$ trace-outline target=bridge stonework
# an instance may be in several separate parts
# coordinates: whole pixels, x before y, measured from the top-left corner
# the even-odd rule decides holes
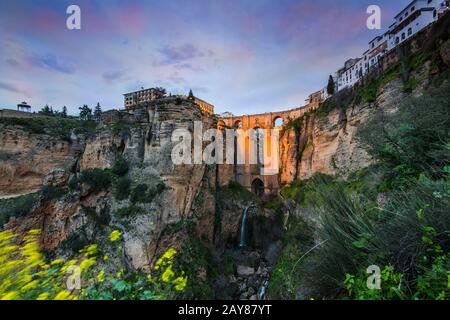
[[[240,150],[245,153],[245,164],[235,165],[219,165],[218,183],[223,186],[227,185],[230,181],[234,181],[238,182],[252,192],[257,193],[256,186],[262,183],[264,186],[264,195],[277,194],[281,188],[280,180],[278,174],[261,175],[260,165],[250,164],[249,155],[249,144],[247,140],[237,140],[236,150]],[[314,110],[319,107],[319,103],[311,103],[306,106],[285,111],[248,115],[218,118],[218,128],[222,129],[226,128],[241,129],[245,131],[249,129],[264,129],[264,144],[271,144],[271,129],[280,129],[291,121],[302,116],[306,113]],[[275,150],[276,154],[279,154],[279,150]],[[276,120],[281,118],[281,122]]]

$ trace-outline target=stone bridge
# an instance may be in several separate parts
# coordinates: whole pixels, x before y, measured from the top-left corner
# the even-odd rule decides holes
[[[285,111],[249,115],[235,116],[223,118],[219,118],[218,122],[218,126],[221,127],[249,129],[255,129],[259,128],[264,129],[272,129],[276,127],[282,126],[286,124],[291,120],[298,118],[302,116],[306,113],[310,111],[314,110],[320,105],[317,103],[312,103],[305,106]]]
[[[219,181],[223,186],[233,180],[238,182],[256,195],[264,195],[277,194],[281,189],[278,172],[279,166],[278,159],[276,163],[277,169],[272,173],[260,169],[264,167],[258,160],[256,165],[250,160],[249,151],[256,148],[257,152],[262,153],[261,158],[265,159],[263,150],[268,147],[270,150],[272,145],[271,129],[276,129],[281,130],[283,126],[293,120],[302,116],[306,113],[315,110],[319,105],[319,103],[311,103],[306,106],[285,111],[248,115],[225,117],[218,119],[218,129],[228,128],[241,129],[246,132],[250,129],[263,132],[262,143],[256,142],[256,147],[253,147],[248,136],[244,139],[236,139],[235,153],[244,153],[245,160],[245,164],[236,164],[235,158],[235,165],[223,165],[219,168],[220,172],[219,177],[223,177]],[[278,156],[280,150],[273,150],[268,152]]]

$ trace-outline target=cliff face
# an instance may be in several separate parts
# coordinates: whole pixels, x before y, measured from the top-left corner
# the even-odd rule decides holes
[[[51,175],[53,170],[61,170],[67,173],[76,165],[77,159],[83,147],[76,136],[72,137],[71,141],[64,141],[56,137],[45,134],[35,134],[28,132],[17,126],[8,126],[4,124],[0,124],[0,197],[11,197],[34,192],[40,189],[44,183],[46,176]]]
[[[296,127],[282,132],[280,138],[280,155],[281,161],[280,178],[281,184],[288,184],[297,179],[303,180],[310,178],[319,172],[330,175],[335,175],[345,178],[351,173],[367,166],[373,162],[362,144],[358,141],[357,132],[358,128],[367,121],[370,116],[378,111],[389,113],[395,112],[401,103],[410,95],[416,96],[421,95],[432,78],[438,72],[429,60],[422,68],[414,71],[409,75],[409,79],[415,79],[418,84],[414,89],[407,93],[404,82],[399,78],[387,82],[380,87],[374,102],[354,102],[353,98],[356,93],[355,91],[341,92],[333,102],[333,106],[330,111],[319,110],[305,115]]]
[[[203,119],[197,107],[190,102],[170,99],[145,106],[148,113],[144,115],[143,119],[102,126],[82,145],[66,142],[44,135],[27,133],[20,128],[8,126],[3,127],[0,135],[1,167],[1,191],[3,195],[28,193],[36,191],[42,187],[45,181],[63,188],[68,184],[70,170],[81,172],[88,169],[110,169],[120,157],[126,159],[129,169],[127,176],[132,182],[132,189],[139,185],[145,185],[151,188],[164,184],[164,189],[159,191],[153,198],[134,205],[129,199],[117,200],[114,194],[115,181],[107,190],[94,192],[82,184],[80,191],[71,191],[62,197],[54,199],[41,199],[26,216],[10,220],[7,226],[19,232],[34,228],[43,229],[42,242],[45,249],[53,250],[75,237],[94,244],[100,228],[99,221],[107,221],[106,227],[121,229],[124,237],[124,250],[128,261],[135,269],[147,266],[157,252],[161,250],[161,234],[168,225],[177,223],[184,218],[192,218],[195,210],[195,218],[198,223],[198,234],[207,241],[212,241],[214,229],[214,198],[211,193],[215,186],[215,168],[204,165],[191,165],[175,166],[170,158],[174,144],[171,140],[173,130],[186,129],[192,132],[194,127],[194,121],[202,121],[205,129],[212,125],[212,119]],[[128,216],[118,214],[122,209],[139,207],[139,212]],[[196,204],[196,199],[201,192],[203,201]],[[177,247],[177,243],[167,243],[173,247]],[[60,176],[64,171],[62,182]]]

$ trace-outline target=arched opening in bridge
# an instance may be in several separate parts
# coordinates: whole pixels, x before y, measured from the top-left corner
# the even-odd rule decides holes
[[[255,196],[260,197],[264,195],[264,184],[262,180],[258,178],[256,178],[252,183],[252,192]]]
[[[242,129],[242,121],[238,120],[234,123],[234,129]]]
[[[256,158],[257,162],[256,162],[258,166],[263,166],[264,152],[264,130],[258,127],[254,128],[254,129],[256,148]]]
[[[274,119],[273,126],[276,127],[281,127],[283,124],[283,119],[281,117],[277,117]]]

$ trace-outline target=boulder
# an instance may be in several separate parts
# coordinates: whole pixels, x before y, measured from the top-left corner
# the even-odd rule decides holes
[[[255,273],[255,269],[251,267],[239,265],[237,268],[237,274],[240,276],[247,277],[253,275]]]
[[[66,170],[59,168],[54,168],[44,177],[43,184],[44,186],[57,187],[62,187],[66,185],[68,181],[69,177],[69,172],[68,174]]]

